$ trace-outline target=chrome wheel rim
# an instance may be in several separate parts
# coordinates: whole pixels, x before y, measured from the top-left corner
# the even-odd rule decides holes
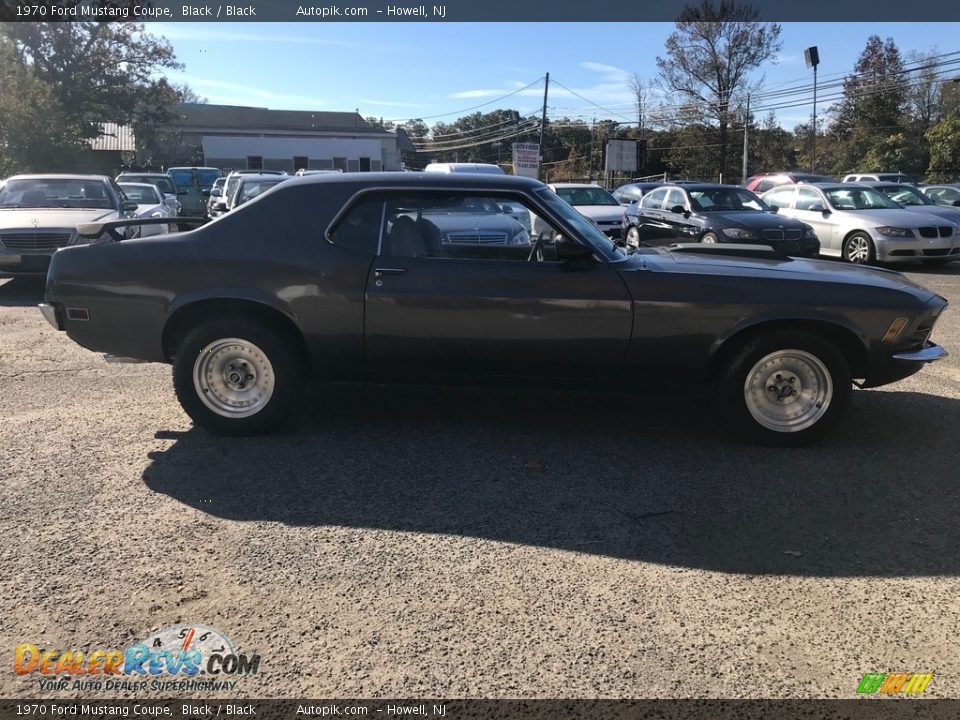
[[[744,399],[751,416],[764,428],[778,432],[797,432],[813,426],[826,414],[833,394],[832,378],[828,369],[820,359],[808,352],[797,349],[785,349],[773,352],[760,359],[747,374],[744,386]]]
[[[711,244],[716,243],[716,239],[714,235],[709,234],[704,236],[701,240],[702,243]]]
[[[626,245],[633,247],[639,247],[639,232],[634,226],[628,229],[626,237]]]
[[[193,375],[196,392],[204,404],[215,413],[223,417],[242,418],[251,416],[262,410],[272,398],[275,385],[275,375],[269,359],[261,349],[249,341],[236,338],[225,338],[214,341],[202,349],[195,362]]]
[[[870,252],[869,242],[863,237],[857,236],[848,240],[848,245],[847,256],[849,261],[853,263],[868,263]]]

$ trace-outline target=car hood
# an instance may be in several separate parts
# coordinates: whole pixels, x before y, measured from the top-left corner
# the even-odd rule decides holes
[[[43,228],[74,228],[78,223],[94,222],[116,214],[113,209],[69,209],[24,208],[16,209],[0,210],[0,230]]]
[[[960,207],[955,207],[931,205],[919,205],[915,206],[909,206],[905,209],[913,213],[936,216],[959,225],[960,225]]]
[[[648,260],[664,272],[702,272],[710,275],[725,274],[749,276],[760,274],[772,278],[794,279],[810,281],[841,283],[905,291],[924,301],[936,294],[896,271],[842,264],[835,261],[794,258],[730,256],[712,256],[693,253],[674,253],[666,249],[654,255],[637,253],[616,264],[623,269],[649,269]]]
[[[719,212],[703,213],[704,217],[718,219],[724,224],[733,227],[741,227],[747,229],[761,230],[768,229],[788,229],[805,228],[805,224],[798,220],[769,212],[753,212],[735,211],[733,212]]]
[[[905,227],[911,228],[929,226],[933,221],[930,215],[911,209],[877,209],[873,210],[841,210],[834,212],[839,219],[855,218],[863,222],[870,227],[886,226]]]
[[[603,205],[577,205],[573,207],[583,215],[595,221],[620,221],[623,216],[625,208],[620,205],[615,206]]]

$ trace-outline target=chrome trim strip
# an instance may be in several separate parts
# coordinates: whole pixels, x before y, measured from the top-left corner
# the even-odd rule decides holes
[[[935,344],[931,344],[919,350],[894,354],[892,359],[897,360],[916,362],[930,362],[938,360],[948,356],[950,354],[943,348]]]

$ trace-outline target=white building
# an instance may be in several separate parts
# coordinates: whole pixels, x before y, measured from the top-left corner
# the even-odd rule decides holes
[[[403,132],[391,132],[369,125],[358,113],[273,110],[262,108],[191,103],[179,105],[175,126],[182,134],[185,143],[202,148],[204,165],[225,169],[257,169],[294,171],[298,169],[339,169],[345,172],[391,170],[401,170],[401,151],[412,151],[413,147]]]

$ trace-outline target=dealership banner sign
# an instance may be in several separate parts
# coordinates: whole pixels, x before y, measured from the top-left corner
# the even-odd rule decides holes
[[[513,174],[519,176],[533,178],[538,178],[540,159],[540,148],[539,144],[531,143],[514,143],[512,147],[513,149]]]

